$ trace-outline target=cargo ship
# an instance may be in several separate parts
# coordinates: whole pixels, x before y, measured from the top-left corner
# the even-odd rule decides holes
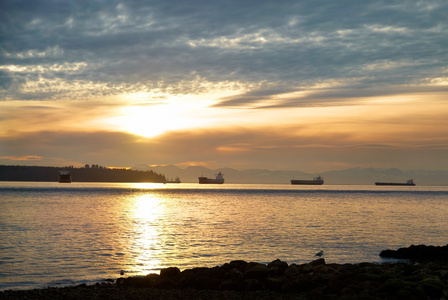
[[[404,183],[385,182],[375,182],[375,185],[388,186],[415,186],[415,182],[414,184],[413,179],[409,179]]]
[[[324,182],[323,178],[319,175],[312,180],[291,180],[291,184],[294,185],[322,185]]]
[[[69,171],[59,171],[59,183],[71,183],[71,176]]]
[[[223,174],[220,172],[217,174],[215,174],[216,178],[214,179],[201,176],[202,177],[198,177],[200,185],[201,184],[223,184],[224,182]]]

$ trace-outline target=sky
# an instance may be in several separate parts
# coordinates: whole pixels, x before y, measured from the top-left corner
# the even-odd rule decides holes
[[[297,170],[313,173],[357,167],[444,170],[448,169],[448,1],[402,1],[308,0],[178,1],[169,0],[145,1],[0,0],[0,164],[54,166],[97,164],[108,167],[131,167],[136,164],[191,166],[244,169]]]

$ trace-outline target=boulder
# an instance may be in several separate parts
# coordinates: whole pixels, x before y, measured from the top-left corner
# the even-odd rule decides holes
[[[240,269],[244,267],[248,264],[246,261],[242,260],[235,260],[228,263],[228,266],[224,265],[224,267],[228,267],[230,269],[237,268],[235,269]]]
[[[161,269],[160,273],[160,277],[164,279],[172,278],[176,278],[180,273],[180,269],[176,267],[169,267],[167,268]]]
[[[285,270],[288,266],[288,264],[287,263],[280,260],[281,259],[277,259],[273,261],[268,264],[268,267],[271,268],[277,268]]]
[[[314,266],[314,267],[317,266],[325,265],[325,260],[324,258],[320,258],[316,260],[310,262],[309,265]]]
[[[243,277],[247,279],[251,279],[264,280],[266,277],[268,270],[268,266],[261,264],[256,263],[258,264],[253,264],[249,267],[246,270],[243,274]]]
[[[301,273],[301,269],[296,265],[294,264],[285,269],[284,274],[286,277],[291,278],[296,276],[300,274]]]
[[[381,251],[380,257],[387,258],[405,259],[415,261],[420,261],[425,262],[427,261],[438,262],[442,261],[447,262],[448,260],[448,245],[442,246],[411,245],[410,247],[404,248],[400,248],[397,250],[391,250],[389,249]]]
[[[162,269],[159,274],[116,279],[116,285],[120,287],[136,287],[171,290],[219,290],[249,292],[257,291],[291,293],[299,298],[306,298],[330,299],[334,298],[349,299],[438,299],[448,295],[448,264],[431,262],[402,263],[391,263],[377,264],[371,263],[349,264],[326,264],[322,257],[309,263],[299,265],[293,264],[289,265],[279,260],[274,261],[268,264],[238,260],[219,266],[211,268],[195,268],[182,271],[175,267]]]

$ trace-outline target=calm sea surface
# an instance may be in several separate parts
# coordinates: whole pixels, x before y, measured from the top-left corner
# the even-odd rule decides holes
[[[381,250],[420,244],[443,245],[448,244],[448,187],[393,187],[326,185],[315,187],[309,186],[228,184],[221,185],[175,184],[75,183],[68,184],[27,182],[0,182],[0,289],[23,289],[94,282],[108,278],[116,279],[122,269],[126,276],[156,273],[163,267],[176,266],[182,270],[187,268],[220,265],[237,259],[267,263],[278,258],[289,263],[305,263],[313,260],[316,252],[323,250],[327,263],[383,262],[378,255]]]

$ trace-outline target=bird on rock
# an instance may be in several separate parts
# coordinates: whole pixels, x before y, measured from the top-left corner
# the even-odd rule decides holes
[[[322,254],[324,254],[322,250],[320,251],[319,252],[315,254],[315,256],[320,257],[324,255]]]

